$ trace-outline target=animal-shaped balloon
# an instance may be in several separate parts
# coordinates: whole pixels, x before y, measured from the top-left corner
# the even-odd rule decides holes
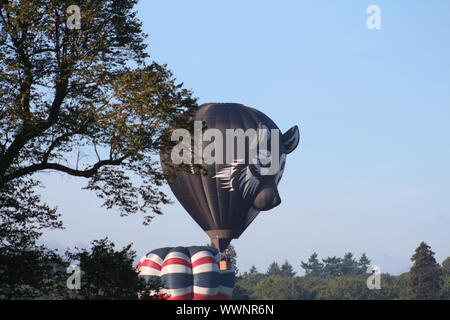
[[[175,196],[190,215],[209,236],[219,251],[223,252],[232,239],[239,237],[261,211],[267,211],[279,205],[281,201],[277,186],[284,172],[287,155],[297,147],[300,139],[299,128],[294,126],[282,134],[274,122],[260,111],[240,104],[228,103],[211,103],[200,106],[194,116],[194,136],[200,129],[200,139],[194,137],[194,143],[181,143],[189,133],[186,131],[172,136],[172,140],[181,142],[172,149],[170,155],[167,151],[160,154],[163,171],[168,174],[173,174],[173,167],[183,160],[193,160],[194,164],[200,164],[208,173],[203,175],[202,170],[178,171],[175,178],[169,179],[168,183]],[[191,154],[183,153],[182,145],[191,147]]]

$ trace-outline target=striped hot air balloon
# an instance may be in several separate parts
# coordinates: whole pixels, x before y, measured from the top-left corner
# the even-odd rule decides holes
[[[234,270],[219,270],[220,254],[215,248],[200,246],[193,246],[191,247],[172,247],[156,249],[141,258],[138,264],[137,269],[140,277],[144,277],[147,281],[156,280],[160,280],[164,288],[161,292],[160,298],[170,300],[230,300],[235,280],[235,275]]]

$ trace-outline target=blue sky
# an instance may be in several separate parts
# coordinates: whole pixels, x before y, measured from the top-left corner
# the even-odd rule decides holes
[[[357,256],[364,252],[384,271],[396,274],[409,270],[411,254],[421,241],[426,241],[436,253],[439,263],[450,254],[450,4],[448,0],[344,1],[248,1],[175,0],[171,1],[141,1],[137,12],[149,37],[149,52],[155,61],[167,64],[179,81],[192,90],[200,102],[237,102],[259,109],[273,119],[283,131],[296,124],[300,127],[301,141],[299,148],[288,157],[285,174],[280,184],[282,204],[271,211],[262,213],[239,239],[232,242],[238,252],[238,267],[244,271],[254,264],[263,272],[272,260],[282,262],[286,259],[301,273],[300,260],[306,260],[312,252],[317,252],[320,258],[352,252]],[[94,195],[80,189],[86,181],[54,173],[40,175],[47,189],[42,191],[44,200],[61,208],[66,230],[48,232],[44,237],[45,242],[60,247],[86,244],[90,241],[107,235],[120,246],[133,242],[139,257],[157,247],[205,244],[209,239],[178,203],[164,207],[165,215],[156,217],[150,226],[144,227],[140,216],[120,217],[116,211],[108,212]],[[368,30],[366,8],[373,4],[381,8],[381,30]]]

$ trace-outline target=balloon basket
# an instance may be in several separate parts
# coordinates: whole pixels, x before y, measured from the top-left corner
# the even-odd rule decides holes
[[[219,269],[222,270],[231,270],[231,262],[226,260],[221,260],[223,261],[220,261],[219,265]]]

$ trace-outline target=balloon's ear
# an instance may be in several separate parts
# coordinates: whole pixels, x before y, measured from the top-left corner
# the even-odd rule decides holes
[[[291,128],[282,135],[283,137],[284,145],[286,154],[288,154],[295,150],[299,143],[300,139],[300,135],[299,130],[297,126],[294,126]]]

